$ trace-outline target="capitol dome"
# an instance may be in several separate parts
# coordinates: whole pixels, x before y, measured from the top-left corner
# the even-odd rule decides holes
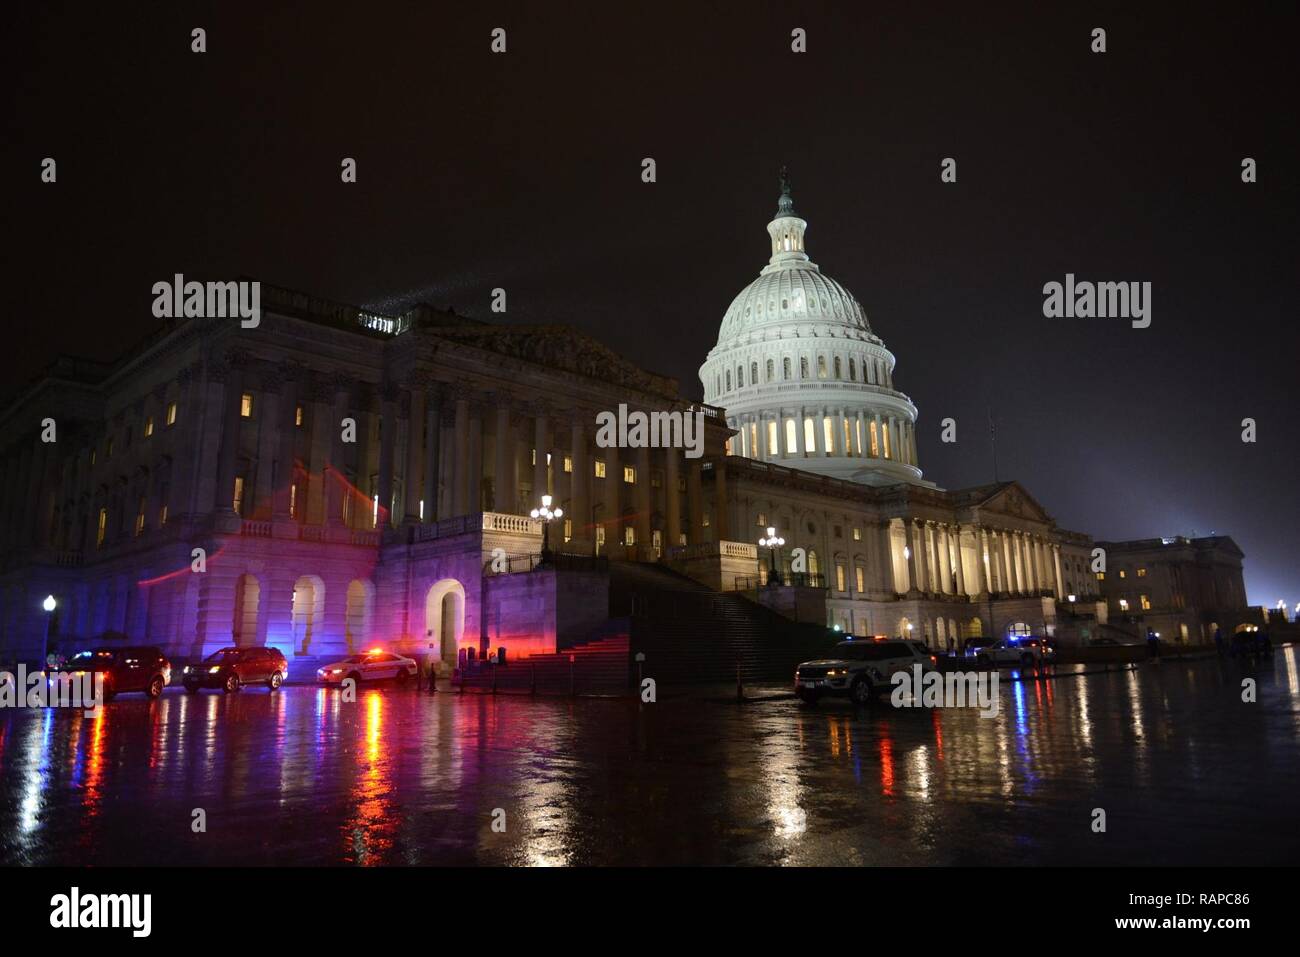
[[[717,342],[700,370],[706,402],[726,409],[728,423],[735,431],[729,453],[874,485],[921,482],[914,433],[917,410],[908,397],[893,388],[894,357],[872,330],[863,307],[845,287],[821,271],[805,252],[806,221],[795,214],[788,175],[782,170],[782,190],[776,215],[768,225],[772,256],[759,275],[736,296],[724,315]]]

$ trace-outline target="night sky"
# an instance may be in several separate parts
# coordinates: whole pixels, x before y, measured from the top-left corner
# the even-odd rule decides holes
[[[81,10],[30,3],[9,9],[6,177],[8,345],[0,359],[10,392],[61,352],[112,360],[153,327],[151,284],[180,272],[194,279],[252,278],[394,313],[420,300],[488,320],[490,289],[507,289],[510,323],[571,323],[700,397],[699,370],[730,300],[765,265],[781,164],[788,164],[812,259],[854,293],[898,362],[896,382],[920,407],[919,452],[926,477],[950,489],[993,480],[987,410],[997,419],[998,477],[1019,479],[1062,525],[1103,539],[1226,532],[1243,547],[1251,603],[1300,602],[1300,418],[1298,392],[1295,26],[1238,5],[1173,13],[1109,6],[991,11],[984,6],[663,5],[414,7],[314,3],[293,11],[234,15],[217,4]],[[1070,271],[1082,279],[1153,283],[1153,325],[1141,331],[1118,319],[1044,319],[1041,287]],[[39,183],[42,157],[58,160],[58,184]],[[340,160],[358,160],[358,184],[340,183]],[[958,183],[940,183],[940,159],[957,159]],[[1094,26],[1108,29],[1108,53],[1089,52]],[[790,53],[792,28],[807,29],[809,53]],[[958,443],[941,444],[939,421],[957,419]],[[208,53],[190,53],[192,27],[207,29]],[[490,30],[507,29],[508,53],[490,53]],[[1258,160],[1259,182],[1241,183],[1240,161]],[[1258,443],[1240,441],[1242,418],[1258,420]],[[657,160],[658,183],[641,182],[641,158]]]

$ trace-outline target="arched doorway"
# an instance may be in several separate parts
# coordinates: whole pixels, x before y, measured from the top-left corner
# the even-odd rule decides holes
[[[458,647],[464,631],[465,603],[465,592],[463,586],[455,579],[443,579],[433,584],[426,595],[425,622],[427,642],[432,643],[441,661],[454,665],[457,660]]]
[[[1027,637],[1033,634],[1029,624],[1021,621],[1008,624],[1006,631],[1006,636],[1012,638]]]
[[[293,644],[296,654],[308,654],[311,642],[315,634],[323,624],[325,589],[323,581],[317,576],[305,575],[298,578],[294,585],[292,600]]]
[[[252,574],[244,574],[237,579],[233,612],[232,631],[232,644],[241,647],[256,644],[258,609],[260,594],[260,584]]]
[[[977,638],[983,636],[983,626],[980,617],[972,617],[966,624],[964,638]]]
[[[346,595],[345,634],[348,652],[354,653],[369,640],[371,628],[373,585],[368,581],[357,579],[349,584]]]
[[[912,626],[908,618],[905,616],[899,619],[897,630],[898,637],[906,638],[910,637]]]

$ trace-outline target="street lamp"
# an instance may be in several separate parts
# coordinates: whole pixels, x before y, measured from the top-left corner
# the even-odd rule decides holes
[[[551,554],[549,546],[549,524],[553,521],[562,517],[564,513],[562,508],[551,509],[552,496],[548,494],[543,494],[541,507],[532,509],[529,515],[535,520],[540,520],[543,524],[543,541],[539,567],[547,566],[551,560]]]
[[[49,639],[53,614],[57,606],[57,602],[52,594],[48,594],[42,603],[42,607],[46,614],[45,621],[45,629],[42,659],[41,663],[43,668],[48,668],[49,646]]]
[[[776,529],[772,527],[766,527],[767,536],[759,539],[758,546],[769,548],[770,564],[769,584],[776,584],[779,579],[779,575],[777,563],[777,549],[784,544],[784,539],[776,535]]]

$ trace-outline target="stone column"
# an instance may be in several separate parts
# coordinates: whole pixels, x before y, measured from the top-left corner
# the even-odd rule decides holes
[[[344,522],[343,508],[345,495],[352,494],[346,479],[346,455],[342,432],[344,419],[348,416],[352,383],[346,376],[335,376],[330,384],[332,392],[331,419],[327,424],[330,438],[329,449],[329,459],[323,472],[325,483],[325,509],[324,524],[331,526],[342,526]]]
[[[891,521],[886,520],[873,522],[870,531],[876,539],[875,547],[877,568],[876,579],[885,593],[885,597],[892,598],[901,591],[895,576],[895,566],[892,549]]]
[[[461,392],[455,398],[455,409],[453,462],[454,472],[452,495],[452,510],[454,516],[461,516],[469,513],[469,497],[468,493],[469,475],[469,397]]]
[[[701,468],[701,460],[697,459],[687,462],[687,488],[689,527],[687,532],[688,544],[694,545],[704,540],[705,536],[703,532],[703,510]]]
[[[985,557],[990,548],[988,533],[984,528],[978,526],[974,529],[976,550],[979,594],[986,595],[991,591],[990,585],[989,564]]]
[[[539,504],[542,495],[549,493],[549,470],[547,456],[551,446],[548,417],[545,409],[538,409],[534,416],[534,447],[536,451],[534,466],[534,498],[538,500],[534,505]]]
[[[729,534],[728,509],[729,505],[728,497],[726,460],[725,457],[716,460],[714,468],[715,472],[715,514],[713,522],[716,532],[716,540],[720,542],[727,539]]]
[[[1053,562],[1055,574],[1056,597],[1059,599],[1065,597],[1065,593],[1060,554],[1060,545],[1052,544]]]
[[[483,407],[477,402],[472,402],[470,406],[468,499],[470,511],[475,514],[483,510],[482,496],[483,464]]]
[[[635,523],[637,544],[641,547],[648,547],[651,543],[651,511],[652,507],[651,488],[651,466],[650,451],[648,447],[643,446],[635,450],[636,474],[635,499],[636,516]]]
[[[962,540],[962,528],[959,524],[953,528],[953,538],[955,549],[956,594],[964,597],[968,596],[965,579],[964,564],[964,552]]]
[[[591,509],[590,490],[593,467],[588,453],[585,421],[580,412],[576,412],[571,419],[572,490],[569,507],[572,511],[574,538],[587,542],[589,534],[592,540],[595,534],[594,528],[587,528],[593,518]]]
[[[936,526],[936,535],[938,539],[938,560],[940,564],[939,575],[939,590],[947,595],[954,592],[951,555],[949,548],[949,533],[947,525],[941,524]]]
[[[399,392],[397,386],[391,383],[385,383],[381,388],[381,416],[380,431],[381,437],[378,470],[378,515],[377,528],[382,529],[389,527],[392,523],[393,478],[395,437],[398,421],[398,406]]]
[[[494,511],[513,515],[517,509],[516,480],[516,439],[512,416],[511,401],[509,395],[499,395],[497,399],[495,449]]]
[[[679,544],[681,529],[681,504],[679,488],[680,460],[683,454],[681,449],[671,447],[664,450],[665,471],[666,535],[665,549],[677,548]]]
[[[293,481],[295,458],[295,442],[297,431],[296,418],[299,384],[291,368],[281,365],[279,375],[282,384],[281,405],[278,410],[279,426],[278,432],[273,497],[273,519],[287,521],[291,514],[291,489]]]
[[[409,524],[420,524],[421,501],[424,490],[423,472],[424,460],[425,394],[421,386],[416,382],[410,389],[407,422],[406,479],[404,484],[405,510],[405,522]],[[432,507],[426,503],[426,508]]]
[[[908,560],[910,590],[919,591],[926,591],[924,574],[923,527],[920,519],[912,519],[907,527],[911,533],[907,536],[910,556]]]
[[[329,474],[333,433],[330,427],[333,395],[332,382],[317,378],[309,384],[312,413],[310,425],[309,464],[309,482],[305,514],[305,521],[324,524],[328,507],[326,484],[332,480]]]
[[[233,513],[234,489],[241,420],[242,364],[238,359],[232,359],[225,368],[224,394],[222,398],[222,425],[220,447],[217,465],[217,478],[213,501],[215,509],[220,512]]]
[[[846,441],[846,433],[845,424],[847,420],[846,416],[842,407],[836,413],[835,419],[837,432],[836,435],[837,443],[840,447],[840,455],[843,457],[850,457],[852,452],[851,443],[851,438]]]
[[[425,382],[426,396],[424,465],[422,491],[422,499],[424,503],[423,524],[433,524],[439,519],[439,486],[442,418],[442,392],[437,386],[431,387]]]
[[[246,497],[252,499],[253,509],[245,509],[246,514],[263,520],[273,514],[274,486],[273,470],[282,421],[279,409],[283,382],[278,376],[268,376],[262,381],[260,395],[261,403],[257,414],[258,426],[258,440],[255,490],[246,490]]]

